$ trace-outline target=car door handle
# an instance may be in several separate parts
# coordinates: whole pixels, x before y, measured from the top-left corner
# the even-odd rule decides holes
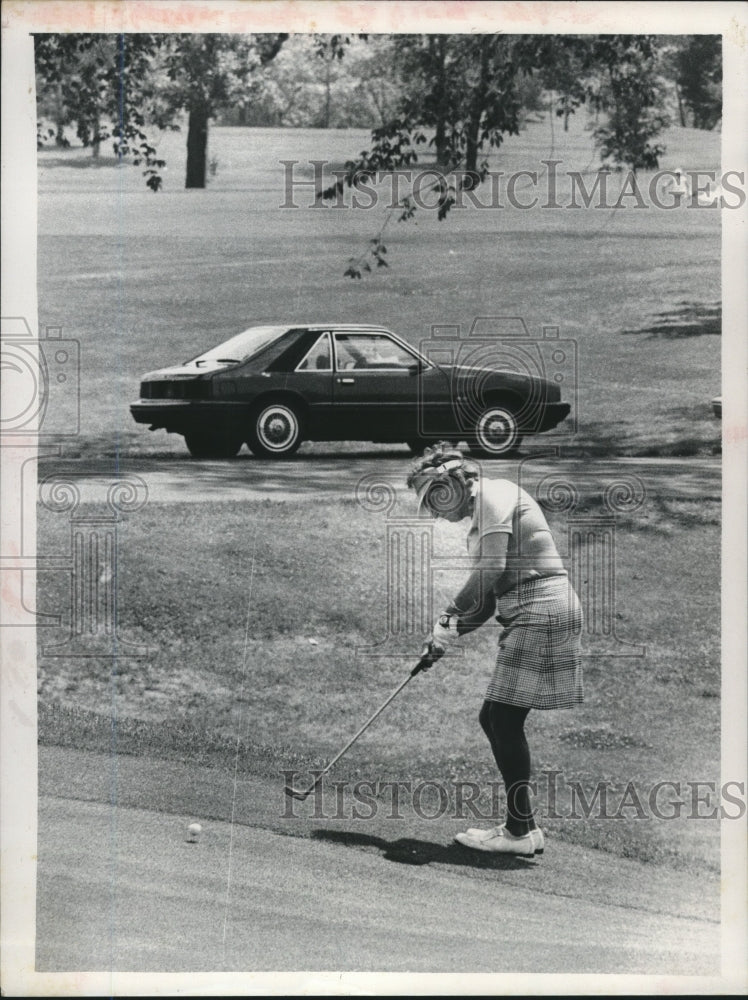
[[[349,384],[355,384],[355,379],[351,377],[343,377],[336,380],[338,383]]]

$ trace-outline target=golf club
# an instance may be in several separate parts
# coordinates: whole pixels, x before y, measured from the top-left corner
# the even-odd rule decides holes
[[[287,784],[284,789],[286,795],[303,801],[311,794],[324,776],[347,751],[412,679],[417,674],[427,667],[431,658],[423,654],[421,658],[405,679],[377,710],[373,713],[344,747],[317,776],[309,788],[302,790],[295,789]]]

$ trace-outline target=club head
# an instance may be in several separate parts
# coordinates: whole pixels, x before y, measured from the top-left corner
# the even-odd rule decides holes
[[[285,786],[284,791],[286,796],[294,798],[303,801],[309,796],[310,790],[304,791],[300,791],[296,790],[289,786]]]

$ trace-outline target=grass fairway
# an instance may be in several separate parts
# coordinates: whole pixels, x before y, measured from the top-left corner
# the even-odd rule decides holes
[[[372,657],[361,651],[383,640],[386,616],[384,521],[348,501],[310,502],[304,507],[303,545],[299,545],[300,509],[291,503],[150,505],[123,526],[117,591],[122,637],[152,646],[152,655],[141,660],[90,660],[42,659],[40,673],[41,739],[106,749],[111,738],[111,711],[118,717],[117,744],[120,751],[215,761],[229,767],[240,735],[244,770],[275,777],[281,768],[322,766],[403,677],[419,651],[415,636],[410,659]],[[619,638],[647,646],[644,658],[600,657],[601,637],[587,639],[586,703],[574,712],[533,712],[529,724],[536,773],[555,769],[590,792],[603,779],[619,792],[632,780],[643,797],[657,781],[719,781],[718,523],[715,511],[696,524],[675,513],[648,528],[644,520],[621,527],[617,549]],[[495,655],[496,629],[485,627],[466,640],[464,655],[416,679],[335,769],[335,777],[495,781],[496,774],[476,718]],[[662,822],[632,818],[564,822],[546,818],[540,801],[541,821],[560,836],[638,858],[715,867],[718,856],[718,825],[714,822]],[[43,573],[39,607],[64,607],[69,583],[65,573]],[[40,545],[47,551],[65,550],[66,519],[45,513],[40,520]],[[464,546],[463,529],[444,524],[436,540],[440,555],[458,555]],[[673,580],[653,597],[652,581]],[[64,636],[40,629],[45,643]],[[697,548],[702,555],[696,568],[689,554]],[[445,596],[454,582],[443,579]],[[551,525],[563,536],[563,521]]]
[[[39,297],[41,326],[58,327],[81,343],[82,422],[80,436],[66,445],[68,453],[184,452],[183,439],[135,426],[127,409],[143,372],[184,360],[252,323],[336,320],[385,324],[415,344],[428,337],[432,324],[456,325],[466,334],[476,316],[520,316],[535,337],[547,323],[578,343],[580,432],[574,446],[591,454],[710,454],[719,436],[708,402],[719,391],[720,211],[638,209],[629,197],[622,208],[544,208],[543,158],[559,160],[557,202],[569,204],[568,171],[580,171],[591,189],[597,155],[580,119],[551,139],[548,122],[530,124],[520,137],[510,137],[491,165],[507,175],[524,168],[540,172],[538,206],[456,210],[441,224],[433,211],[419,211],[414,223],[387,225],[390,267],[355,281],[342,277],[348,258],[361,252],[386,219],[390,186],[381,187],[382,204],[370,210],[312,208],[306,187],[294,194],[299,209],[279,209],[285,201],[283,160],[298,160],[297,176],[310,178],[313,158],[341,163],[367,145],[364,131],[212,129],[210,146],[219,166],[206,191],[183,190],[184,135],[167,134],[160,142],[170,164],[163,193],[146,191],[137,168],[106,163],[94,167],[86,150],[42,151],[39,161]],[[665,136],[668,152],[661,165],[719,169],[719,135],[674,128]],[[71,419],[70,400],[49,417],[48,430],[65,431]],[[516,197],[529,202],[533,194],[519,182]],[[619,191],[623,177],[611,175],[610,191]],[[652,175],[639,175],[645,191]]]

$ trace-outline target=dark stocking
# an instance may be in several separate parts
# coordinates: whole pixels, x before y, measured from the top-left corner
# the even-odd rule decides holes
[[[523,835],[535,827],[530,801],[529,786],[531,767],[530,751],[524,732],[524,725],[529,709],[491,701],[485,701],[480,712],[479,721],[490,742],[495,760],[505,785],[507,800],[507,810],[506,829],[514,835]]]

